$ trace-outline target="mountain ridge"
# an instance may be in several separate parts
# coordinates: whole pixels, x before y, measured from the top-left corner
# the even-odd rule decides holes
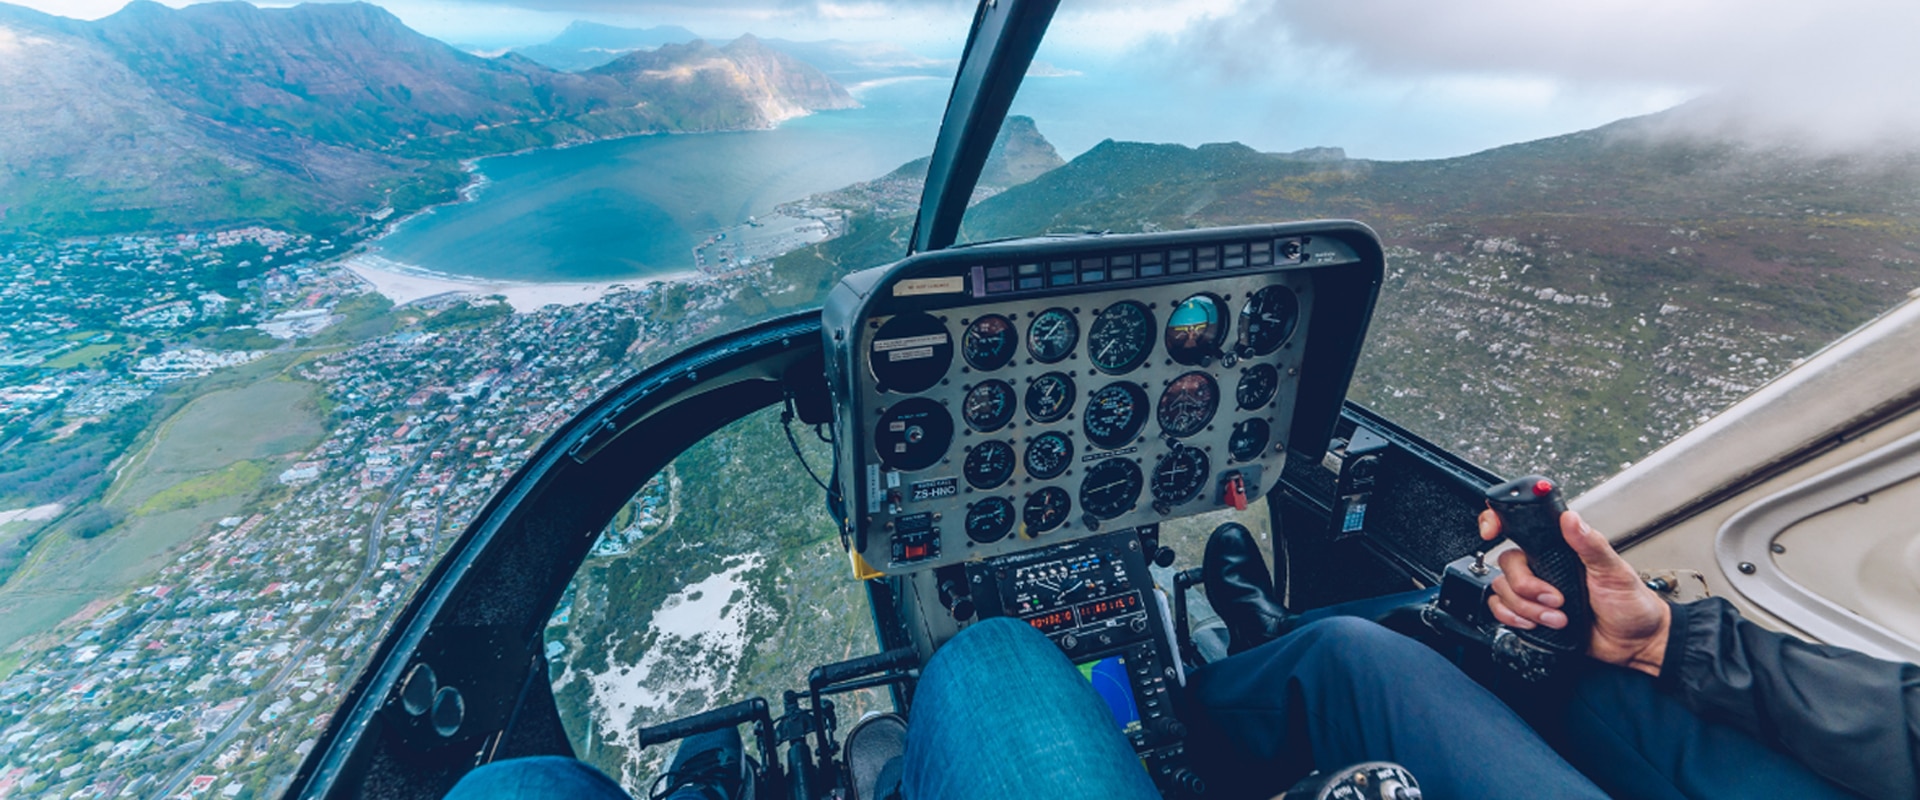
[[[10,89],[0,104],[0,232],[103,233],[263,221],[316,232],[339,233],[384,206],[402,212],[451,198],[464,179],[459,160],[532,148],[637,134],[766,128],[801,114],[856,105],[844,88],[819,70],[750,39],[731,49],[705,45],[651,57],[652,74],[609,70],[586,75],[556,71],[517,54],[485,59],[415,32],[386,10],[366,3],[306,4],[289,8],[259,8],[244,2],[216,2],[175,9],[147,0],[135,0],[113,15],[87,23],[0,4],[0,78]]]

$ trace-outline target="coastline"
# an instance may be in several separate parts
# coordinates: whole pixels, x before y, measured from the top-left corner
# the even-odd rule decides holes
[[[491,280],[438,272],[392,260],[362,251],[342,259],[338,264],[398,306],[436,298],[501,295],[518,314],[556,305],[570,306],[592,303],[617,290],[641,288],[653,283],[696,282],[710,279],[695,269],[618,281],[598,282],[530,282]]]

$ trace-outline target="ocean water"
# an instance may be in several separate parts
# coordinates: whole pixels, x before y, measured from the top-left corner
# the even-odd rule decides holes
[[[374,244],[375,253],[395,261],[439,272],[490,279],[543,282],[634,279],[692,269],[692,246],[714,229],[738,224],[779,204],[879,176],[931,152],[950,84],[944,79],[906,79],[854,88],[862,108],[813,114],[765,131],[635,137],[580,146],[483,159],[477,168],[486,181],[472,200],[441,207],[406,221]]]

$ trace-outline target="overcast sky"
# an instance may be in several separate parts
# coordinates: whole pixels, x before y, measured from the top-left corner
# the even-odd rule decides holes
[[[1205,113],[1237,108],[1233,118],[1215,120],[1215,137],[1195,129],[1193,113],[1170,122],[1118,96],[1104,98],[1105,122],[1120,137],[1185,141],[1238,138],[1270,150],[1322,144],[1346,146],[1355,155],[1388,158],[1445,156],[1599,125],[1620,117],[1650,113],[1702,95],[1730,98],[1725,124],[1850,146],[1915,135],[1920,119],[1920,0],[1588,0],[1579,3],[1526,0],[1065,0],[1040,58],[1087,72],[1156,83],[1160,99],[1192,100]],[[957,0],[866,2],[859,0],[388,0],[380,3],[414,28],[453,43],[490,48],[545,41],[576,18],[626,25],[678,24],[719,40],[745,32],[789,38],[893,41],[935,56],[954,56],[963,42],[974,3]],[[122,0],[23,0],[26,5],[69,16],[97,17],[117,10]],[[1055,86],[1055,97],[1076,96]]]

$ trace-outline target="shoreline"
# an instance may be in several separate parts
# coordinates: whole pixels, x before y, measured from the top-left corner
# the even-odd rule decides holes
[[[496,280],[438,272],[362,251],[343,258],[337,264],[357,277],[375,291],[400,306],[437,298],[503,296],[516,313],[526,313],[556,305],[569,306],[593,303],[618,290],[639,289],[654,283],[701,282],[710,278],[694,269],[621,280],[593,282],[535,282]]]

